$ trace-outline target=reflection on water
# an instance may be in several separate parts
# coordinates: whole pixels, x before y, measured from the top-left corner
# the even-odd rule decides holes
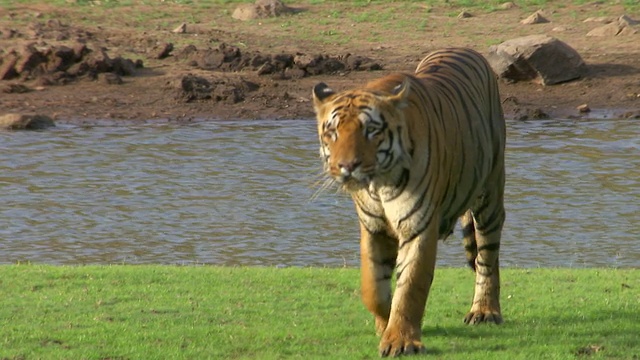
[[[358,226],[353,207],[346,195],[327,190],[312,200],[321,169],[313,120],[275,121],[204,122],[191,125],[62,126],[47,132],[0,132],[0,264],[21,261],[57,264],[165,263],[172,264],[204,263],[226,265],[358,266]],[[507,161],[507,221],[503,238],[501,264],[508,266],[613,266],[640,267],[640,228],[637,215],[640,209],[640,122],[607,120],[587,122],[509,122]],[[458,233],[440,246],[439,265],[462,266],[465,261]]]

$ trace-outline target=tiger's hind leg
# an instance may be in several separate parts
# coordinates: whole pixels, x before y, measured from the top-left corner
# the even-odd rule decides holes
[[[475,271],[476,267],[475,262],[477,255],[477,244],[475,234],[475,226],[471,210],[467,210],[464,215],[460,216],[460,222],[462,230],[463,239],[463,243],[466,257],[468,265]]]
[[[392,298],[391,281],[396,262],[398,247],[396,240],[383,233],[370,234],[361,224],[361,291],[362,301],[370,312],[374,315],[376,332],[379,337],[383,333],[387,326],[391,310],[391,302]]]
[[[465,248],[467,252],[468,261],[476,273],[475,292],[470,312],[464,317],[464,322],[468,324],[476,324],[486,322],[492,322],[498,324],[503,322],[500,305],[500,299],[499,254],[501,234],[505,216],[503,202],[502,189],[492,193],[487,191],[478,201],[471,211],[472,214],[466,213],[461,219],[465,233]],[[472,215],[472,219],[464,218]],[[468,221],[465,227],[465,220]]]

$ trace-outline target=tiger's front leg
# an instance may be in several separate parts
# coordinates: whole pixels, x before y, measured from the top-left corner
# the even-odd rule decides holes
[[[421,341],[421,328],[423,315],[431,284],[433,280],[437,248],[437,233],[435,227],[431,226],[429,230],[409,239],[403,239],[399,242],[397,263],[396,267],[397,275],[396,289],[393,297],[389,320],[379,345],[379,352],[382,357],[417,354],[425,352],[425,348]]]
[[[361,293],[363,302],[369,311],[374,315],[376,332],[377,335],[382,335],[387,326],[391,308],[391,280],[396,262],[398,244],[396,240],[383,233],[369,233],[365,227],[361,224],[361,239],[360,243],[361,267]]]

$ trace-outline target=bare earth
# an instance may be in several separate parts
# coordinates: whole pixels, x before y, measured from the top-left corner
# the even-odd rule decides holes
[[[162,10],[177,17],[143,25],[113,16],[104,16],[104,22],[78,14],[78,6],[52,8],[47,5],[24,5],[8,10],[0,8],[0,58],[6,59],[12,49],[18,52],[28,43],[43,49],[64,45],[72,47],[82,44],[93,52],[102,48],[109,58],[140,59],[143,64],[130,76],[111,77],[97,71],[79,72],[73,76],[45,71],[41,68],[0,82],[0,114],[12,112],[45,114],[61,121],[146,120],[187,121],[207,119],[308,119],[313,117],[310,95],[313,85],[322,80],[337,90],[359,85],[393,71],[412,72],[420,59],[431,50],[447,46],[468,46],[486,54],[489,46],[514,37],[533,34],[547,34],[561,39],[579,52],[587,64],[587,73],[580,80],[547,87],[532,83],[501,83],[501,93],[506,113],[511,118],[572,118],[616,117],[640,118],[640,25],[636,34],[587,38],[588,32],[603,23],[583,21],[588,17],[604,13],[612,20],[625,13],[622,7],[598,4],[574,5],[548,10],[549,23],[523,26],[520,21],[532,13],[531,9],[516,8],[502,11],[479,13],[465,20],[451,15],[456,9],[431,8],[426,16],[427,25],[418,31],[416,24],[407,24],[406,29],[389,26],[378,28],[373,23],[355,21],[345,14],[363,10],[346,4],[314,5],[299,8],[298,13],[264,21],[243,22],[231,18],[232,4],[221,11],[198,12],[186,5],[167,4]],[[315,74],[278,68],[270,72],[259,66],[234,68],[229,64],[215,68],[207,59],[204,49],[215,49],[208,55],[221,53],[221,44],[229,44],[228,50],[241,52],[247,59],[262,55],[322,55],[326,58],[344,59],[347,53],[382,66],[382,70],[358,70],[348,67],[319,71]],[[209,82],[208,96],[188,95],[184,78],[189,74]],[[158,59],[159,52],[168,42],[175,46],[166,58]],[[185,49],[189,43],[201,53],[190,57]],[[198,24],[189,24],[189,11],[198,13]],[[173,29],[185,21],[187,33],[173,33]],[[575,108],[585,103],[593,110],[589,113],[581,113]],[[328,13],[338,18],[330,22],[313,21],[325,18]],[[303,20],[307,35],[299,36]],[[131,11],[144,13],[145,8],[138,6]],[[640,14],[626,14],[635,20],[640,19]],[[323,37],[308,35],[316,33],[327,35]],[[121,7],[112,11],[126,11]]]

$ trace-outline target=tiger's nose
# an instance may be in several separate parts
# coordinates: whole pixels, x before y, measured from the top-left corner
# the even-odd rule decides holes
[[[338,166],[342,175],[347,176],[349,176],[357,167],[361,165],[361,161],[357,159],[354,160],[349,162],[339,162]]]

